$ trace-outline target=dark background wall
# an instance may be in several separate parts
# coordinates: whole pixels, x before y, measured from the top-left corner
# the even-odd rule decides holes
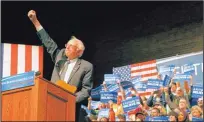
[[[131,16],[140,19],[141,23],[131,22],[131,27],[121,30],[115,27],[112,31],[104,33],[96,43],[96,52],[94,56],[93,61],[95,65],[96,74],[95,75],[96,82],[102,82],[104,78],[104,74],[112,73],[112,68],[115,67],[146,61],[154,59],[164,58],[170,56],[177,55],[199,51],[203,50],[203,19],[202,15],[203,9],[203,5],[198,2],[185,2],[187,3],[178,4],[173,7],[167,5],[159,7],[152,11],[147,14],[145,18],[139,18],[138,15]],[[131,19],[132,18],[126,18]]]
[[[18,2],[10,1],[2,1],[1,16],[2,35],[1,39],[3,43],[14,43],[23,44],[42,45],[36,34],[36,31],[27,16],[27,12],[32,9],[36,10],[38,18],[43,26],[61,49],[68,40],[73,34],[84,42],[86,49],[82,58],[89,61],[94,64],[95,71],[94,78],[95,86],[99,85],[102,81],[105,73],[112,73],[112,68],[153,59],[164,58],[170,56],[203,50],[203,32],[202,28],[203,14],[203,1],[140,1],[131,1],[127,2],[123,1],[117,2],[107,2],[103,1],[99,2],[85,1],[81,2],[77,1],[42,1],[22,1]],[[51,76],[53,65],[50,57],[45,50],[44,57],[44,77],[49,80]]]

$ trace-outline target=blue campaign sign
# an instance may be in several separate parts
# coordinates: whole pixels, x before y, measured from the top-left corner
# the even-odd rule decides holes
[[[195,122],[193,121],[198,122],[203,122],[203,118],[192,117],[192,121]]]
[[[124,81],[120,82],[120,83],[124,90],[125,89],[133,87],[133,85],[131,81]]]
[[[120,89],[119,88],[118,84],[112,84],[107,87],[108,89],[108,91],[112,91],[116,92]]]
[[[1,88],[2,86],[2,91],[6,91],[14,89],[21,88],[34,85],[34,81],[35,73],[34,71],[30,71],[30,72],[23,73],[12,76],[6,77],[3,78],[1,84],[2,84]]]
[[[109,109],[100,109],[98,115],[99,120],[100,118],[104,117],[108,118],[109,116]]]
[[[91,90],[91,95],[92,99],[97,100],[101,99],[100,98],[100,91],[102,91],[102,86],[101,85],[96,88]]]
[[[134,87],[137,91],[146,91],[147,86],[147,82],[142,81],[141,77],[139,76],[131,80],[132,83]]]
[[[103,103],[108,103],[110,100],[114,102],[115,104],[117,101],[117,92],[101,91],[100,94],[100,101]]]
[[[199,98],[203,96],[203,86],[197,86],[193,85],[192,88],[192,98]]]
[[[165,87],[169,86],[171,79],[168,75],[165,75],[164,81],[163,84],[164,88]]]
[[[151,121],[164,121],[165,122],[169,120],[169,117],[167,116],[156,116],[158,117],[153,117],[152,116]]]
[[[203,83],[203,51],[199,51],[201,52],[192,53],[181,55],[174,56],[166,58],[161,59],[157,59],[156,62],[158,69],[160,66],[169,65],[175,65],[176,71],[178,73],[184,73],[184,66],[182,65],[189,64],[193,64],[195,71],[193,77],[193,84],[198,84],[202,85]]]
[[[124,112],[126,112],[136,109],[140,104],[140,102],[139,97],[135,97],[125,100],[122,101],[122,104]]]
[[[165,66],[160,66],[159,68],[159,72],[161,75],[163,81],[165,77],[165,75],[167,75],[170,77],[173,77],[173,73],[175,69],[175,65],[163,65]]]
[[[120,81],[120,75],[116,74],[104,74],[104,80],[106,84],[116,84],[119,79]]]
[[[163,80],[155,79],[148,79],[147,85],[147,89],[159,89],[162,85],[163,87]]]
[[[183,66],[183,71],[185,74],[189,74],[193,76],[195,76],[193,74],[195,73],[195,69],[193,64],[186,64],[184,65]]]

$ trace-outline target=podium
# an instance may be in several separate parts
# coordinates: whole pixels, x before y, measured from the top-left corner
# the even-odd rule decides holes
[[[75,109],[76,105],[75,101],[76,99],[74,94],[70,93],[62,88],[53,83],[42,78],[37,77],[34,81],[34,86],[30,86],[13,90],[2,92],[2,121],[75,121]]]

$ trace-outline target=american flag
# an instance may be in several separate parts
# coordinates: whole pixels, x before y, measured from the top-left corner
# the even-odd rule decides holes
[[[14,44],[4,43],[0,46],[2,46],[2,52],[3,56],[2,57],[3,61],[2,77],[5,77],[13,75],[30,71],[39,71],[41,72],[41,76],[43,76],[43,47],[41,46],[26,45],[20,44]]]
[[[138,63],[133,64],[125,66],[113,68],[113,74],[119,74],[121,76],[121,80],[123,81],[127,80],[128,81],[137,76],[141,76],[142,79],[140,80],[144,81],[148,80],[150,78],[157,78],[158,73],[157,70],[156,64],[156,60],[152,60],[150,61],[149,61]]]
[[[131,64],[131,78],[138,76],[141,76],[142,77],[142,81],[146,81],[151,78],[157,78],[158,73],[157,71],[156,60],[150,60],[152,61],[148,61],[139,63]]]
[[[121,81],[130,81],[131,80],[131,76],[130,71],[131,73],[130,65],[126,65],[128,66],[124,66],[113,68],[113,74],[117,74],[120,75],[121,79]]]

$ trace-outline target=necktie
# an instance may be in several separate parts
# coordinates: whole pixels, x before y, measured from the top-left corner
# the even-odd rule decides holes
[[[70,61],[66,61],[61,71],[60,72],[60,79],[64,81],[64,79],[66,72],[68,68],[68,63],[69,65]]]

